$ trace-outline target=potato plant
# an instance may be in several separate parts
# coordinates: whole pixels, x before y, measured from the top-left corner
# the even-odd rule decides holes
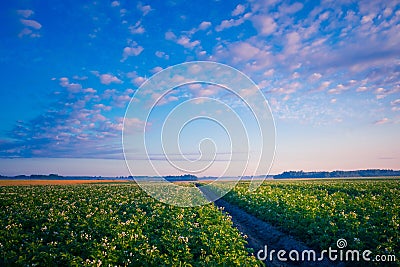
[[[255,257],[251,256],[245,247],[246,242],[227,216],[223,215],[220,210],[211,204],[193,208],[180,208],[160,203],[146,194],[136,184],[120,185],[92,185],[26,186],[18,186],[0,187],[0,266],[154,266],[257,266],[261,264]]]
[[[248,191],[248,183],[244,182],[237,185],[234,190],[227,194],[224,199],[239,206],[248,212],[276,226],[285,232],[294,236],[314,248],[322,250],[330,247],[335,248],[337,239],[344,238],[348,241],[348,249],[371,250],[375,254],[395,254],[397,259],[400,259],[400,179],[376,179],[374,180],[331,180],[291,181],[266,181],[254,192]],[[227,185],[222,183],[213,189],[217,189]]]

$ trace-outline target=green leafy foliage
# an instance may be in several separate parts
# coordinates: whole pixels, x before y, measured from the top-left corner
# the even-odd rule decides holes
[[[395,254],[396,258],[400,259],[400,179],[375,180],[324,180],[302,181],[271,181],[265,182],[254,192],[248,191],[248,183],[244,182],[238,184],[233,191],[227,194],[224,198],[230,202],[239,206],[253,215],[278,227],[283,231],[292,235],[314,248],[321,250],[331,247],[336,249],[336,241],[341,238],[346,238],[349,249],[370,250],[375,254]],[[227,184],[221,183],[213,189],[220,190]]]
[[[246,241],[232,225],[231,220],[212,204],[193,208],[181,208],[160,203],[147,195],[136,184],[122,185],[110,185],[37,186],[22,186],[0,187],[0,265],[39,266],[186,266],[257,266],[261,264],[255,257],[250,256],[245,246]]]

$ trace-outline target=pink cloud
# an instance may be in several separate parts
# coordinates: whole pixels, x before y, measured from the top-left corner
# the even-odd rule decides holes
[[[98,104],[94,105],[94,108],[99,109],[101,109],[107,111],[111,110],[112,108],[111,106],[107,106],[103,104]]]
[[[231,15],[233,16],[237,16],[243,14],[245,10],[245,6],[240,4],[239,3],[233,11],[232,11]]]
[[[303,4],[298,2],[295,3],[291,5],[287,5],[285,4],[280,6],[279,8],[279,12],[282,13],[289,14],[293,14],[299,11],[303,8]]]
[[[116,7],[120,6],[120,2],[118,1],[113,1],[111,4],[112,7]]]
[[[261,35],[269,35],[275,32],[277,27],[277,25],[275,21],[272,17],[260,15],[256,16],[255,16],[252,18],[253,24],[257,30]]]
[[[31,28],[38,30],[43,26],[38,22],[34,20],[19,19],[21,20],[19,21],[24,25]]]
[[[141,76],[137,77],[133,80],[133,82],[134,84],[138,86],[139,86],[147,80],[143,77],[139,77]]]
[[[375,125],[379,125],[387,123],[390,121],[389,119],[385,117],[386,118],[384,118],[380,120],[375,121],[374,123]]]
[[[153,10],[150,5],[141,5],[143,4],[139,2],[137,6],[137,9],[141,11],[143,16],[145,16],[150,12]]]
[[[122,83],[122,81],[115,76],[114,76],[110,74],[104,74],[100,75],[100,80],[102,84],[104,84],[108,85],[112,83]]]
[[[233,53],[235,62],[236,61],[245,61],[254,58],[260,51],[260,49],[246,42],[241,42],[239,43],[233,44],[231,47],[231,52]]]
[[[129,47],[125,47],[123,50],[123,54],[122,57],[121,62],[124,62],[128,57],[133,56],[137,56],[145,49],[141,46],[137,45],[134,41],[133,46]]]
[[[357,87],[356,92],[363,92],[368,90],[368,88],[364,86],[362,86],[358,88]]]
[[[151,127],[151,122],[146,122],[141,120],[137,118],[129,118],[127,117],[123,118],[118,118],[117,120],[118,124],[114,126],[121,130],[123,129],[123,125],[126,129],[124,130],[129,131],[138,131],[142,130],[146,127]]]
[[[165,34],[165,39],[168,40],[176,40],[177,37],[176,36],[172,31],[167,31]]]
[[[245,21],[244,18],[240,18],[238,19],[234,19],[224,20],[217,26],[216,26],[215,30],[219,32],[229,28],[241,25]]]
[[[143,34],[145,32],[145,28],[141,25],[141,21],[138,21],[134,26],[130,26],[129,29],[132,34]]]
[[[296,32],[291,32],[286,35],[287,42],[285,48],[285,52],[290,55],[298,52],[300,48],[300,43],[301,39],[299,34]]]
[[[192,41],[186,36],[181,36],[177,41],[177,43],[185,47],[186,48],[194,48],[194,47],[199,45],[201,43],[198,40]]]
[[[92,118],[92,122],[102,121],[106,121],[107,120],[106,117],[105,117],[102,115],[98,113],[98,114],[93,115]]]
[[[83,90],[85,93],[97,93],[97,91],[95,89],[91,88],[87,88]]]
[[[60,83],[59,82],[60,86],[67,88],[67,90],[71,93],[77,93],[82,91],[82,87],[81,84],[75,83],[70,83],[68,78],[67,77],[63,77],[59,79]]]
[[[164,52],[160,51],[156,51],[155,54],[157,57],[166,59],[167,60],[169,59],[169,55]]]
[[[154,67],[151,71],[152,73],[156,73],[161,71],[164,69],[162,67],[158,66]]]
[[[204,30],[208,28],[212,25],[211,22],[207,21],[202,21],[204,22],[201,22],[198,28],[200,30]]]
[[[23,17],[27,18],[33,15],[34,13],[34,11],[32,10],[26,9],[24,10],[17,10],[17,14]]]

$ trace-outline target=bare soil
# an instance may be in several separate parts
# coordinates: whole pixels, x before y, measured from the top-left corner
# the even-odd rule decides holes
[[[278,261],[276,254],[278,250],[284,250],[288,253],[284,256],[288,259],[288,254],[291,250],[295,250],[300,253],[305,250],[311,250],[305,244],[278,230],[270,224],[259,219],[236,206],[222,199],[219,199],[213,203],[219,207],[223,208],[224,212],[231,216],[233,224],[242,234],[247,236],[248,245],[253,251],[253,255],[257,256],[258,252],[263,249],[265,252],[265,246],[267,246],[268,256],[267,260],[263,262],[268,266],[343,266],[340,264],[334,264],[326,259],[323,261],[312,262],[308,261],[302,262],[288,262]],[[216,194],[208,188],[202,187],[198,187],[208,199],[212,199],[212,196]],[[276,250],[272,262],[269,258],[269,252],[272,250]],[[263,257],[265,253],[261,253],[260,256]],[[317,259],[319,256],[317,252]]]

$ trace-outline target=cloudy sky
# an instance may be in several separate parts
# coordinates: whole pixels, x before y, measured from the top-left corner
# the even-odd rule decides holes
[[[197,60],[224,63],[241,71],[256,83],[270,105],[276,126],[276,156],[270,173],[278,173],[285,170],[323,170],[375,168],[400,168],[400,12],[399,1],[353,1],[349,0],[323,1],[178,1],[40,1],[1,1],[0,88],[1,123],[0,128],[0,175],[43,173],[58,173],[64,175],[129,175],[122,152],[121,135],[126,107],[135,93],[143,82],[159,71],[180,63]],[[165,107],[179,103],[190,96],[189,92],[198,97],[213,95],[218,89],[200,86],[165,95]],[[198,153],[197,144],[186,142],[185,154]],[[143,121],[138,118],[131,118],[129,125],[143,125]],[[146,174],[146,170],[138,167],[133,174]],[[205,124],[196,127],[212,127]],[[213,175],[211,171],[203,174]]]

